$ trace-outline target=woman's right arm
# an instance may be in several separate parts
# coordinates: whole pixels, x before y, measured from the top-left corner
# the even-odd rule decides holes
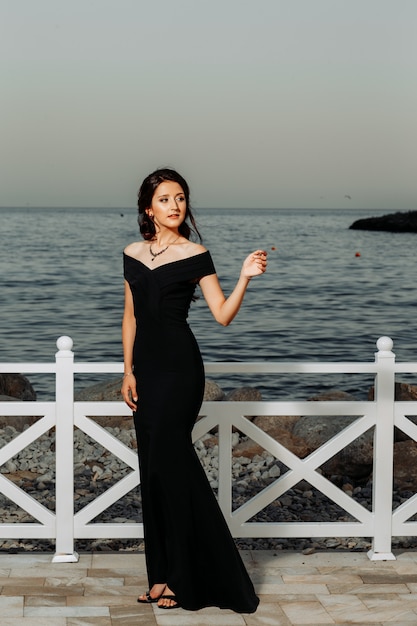
[[[127,281],[125,279],[125,301],[123,318],[122,323],[122,339],[124,359],[124,373],[121,391],[124,400],[129,407],[135,412],[137,408],[137,400],[136,379],[133,373],[133,350],[136,331],[136,320],[134,312],[133,298],[131,290]]]

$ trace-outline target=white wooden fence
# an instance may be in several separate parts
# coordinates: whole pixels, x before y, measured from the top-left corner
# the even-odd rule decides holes
[[[283,401],[242,402],[204,402],[201,411],[202,419],[197,422],[193,434],[195,441],[217,426],[219,434],[219,502],[234,537],[368,537],[372,539],[372,548],[368,554],[371,560],[395,559],[391,548],[392,536],[417,535],[417,522],[409,520],[417,513],[417,494],[393,510],[392,496],[394,425],[417,441],[417,427],[407,416],[417,415],[417,402],[398,402],[393,398],[396,373],[417,373],[417,363],[398,363],[392,350],[393,342],[388,336],[378,339],[374,361],[365,363],[348,362],[280,363],[206,363],[207,374],[335,374],[372,374],[375,378],[375,397],[373,401],[333,402]],[[40,416],[36,422],[0,449],[0,467],[44,433],[56,427],[56,459],[55,474],[56,502],[54,513],[0,473],[0,491],[38,521],[34,523],[0,523],[0,537],[55,539],[56,551],[53,562],[74,562],[79,558],[74,549],[74,540],[78,538],[143,538],[143,526],[138,523],[95,523],[90,521],[140,483],[137,454],[88,416],[124,416],[128,411],[123,402],[74,402],[74,374],[123,373],[122,363],[75,363],[72,349],[73,343],[70,337],[58,338],[55,362],[43,364],[21,363],[0,364],[1,373],[54,374],[56,378],[56,401],[44,402],[0,402],[0,416],[15,416]],[[74,514],[74,449],[72,443],[75,426],[131,467],[131,472],[101,495]],[[354,421],[306,458],[299,458],[247,419],[244,415],[340,415],[357,417]],[[232,427],[244,433],[287,466],[289,470],[236,510],[232,506]],[[374,428],[373,489],[372,511],[367,509],[329,481],[317,470],[325,462],[370,428]],[[357,521],[324,523],[320,522],[262,523],[249,521],[257,513],[297,484],[301,480],[305,480],[341,507]]]

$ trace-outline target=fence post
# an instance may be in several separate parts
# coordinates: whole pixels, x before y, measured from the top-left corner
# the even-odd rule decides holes
[[[74,465],[74,376],[73,371],[74,355],[72,351],[73,343],[71,337],[63,336],[57,340],[58,351],[56,355],[56,462],[56,550],[53,559],[53,563],[72,562],[77,562],[79,558],[78,554],[74,551]]]
[[[376,422],[374,440],[373,479],[373,501],[374,533],[372,547],[367,556],[372,560],[395,560],[392,550],[392,507],[393,473],[394,416],[395,386],[395,355],[392,351],[393,341],[388,337],[380,337],[377,342],[378,351],[375,355],[375,361],[378,366],[375,382]]]

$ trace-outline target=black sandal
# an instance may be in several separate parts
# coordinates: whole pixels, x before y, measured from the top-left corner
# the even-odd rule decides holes
[[[162,595],[161,594],[160,599],[168,599],[174,602],[176,604],[167,606],[157,604],[160,609],[175,609],[180,607],[180,606],[177,599],[175,595],[168,594],[166,595]]]
[[[153,598],[150,594],[150,590],[149,590],[145,592],[146,599],[144,599],[138,598],[137,601],[139,603],[143,603],[147,604],[150,603],[154,603],[158,602],[161,597],[163,597],[162,595],[158,596],[159,597]]]

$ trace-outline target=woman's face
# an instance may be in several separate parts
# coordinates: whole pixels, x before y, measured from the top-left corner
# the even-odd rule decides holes
[[[147,211],[148,214],[153,220],[157,230],[163,228],[178,229],[186,217],[187,205],[185,195],[182,188],[178,183],[171,181],[164,181],[158,185],[153,195],[151,205]]]

